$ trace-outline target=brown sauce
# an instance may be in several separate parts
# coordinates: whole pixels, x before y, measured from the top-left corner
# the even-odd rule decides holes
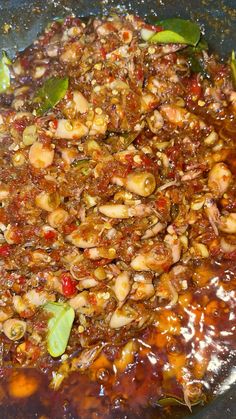
[[[35,44],[19,55],[13,65],[12,91],[0,97],[0,115],[2,119],[0,192],[9,194],[0,209],[1,236],[0,257],[1,326],[0,347],[0,417],[23,419],[36,417],[42,419],[175,418],[189,413],[188,406],[198,409],[218,394],[222,383],[230,375],[236,359],[236,266],[235,233],[222,224],[222,218],[236,213],[236,123],[234,95],[229,66],[218,62],[213,55],[201,57],[210,76],[206,78],[192,73],[181,45],[165,54],[159,45],[153,53],[150,46],[141,49],[139,31],[143,24],[139,19],[122,17],[113,22],[91,21],[86,29],[77,18],[68,18],[62,23],[54,22]],[[69,304],[73,308],[74,298],[83,295],[84,305],[75,306],[75,319],[65,352],[57,357],[50,356],[47,343],[49,318],[43,308],[47,301]],[[46,79],[56,75],[70,78],[70,86],[66,96],[43,116],[36,116],[32,96]],[[86,101],[99,121],[94,126],[95,133],[89,139],[89,131],[81,137],[70,138],[67,131],[60,137],[58,130],[65,120],[72,124],[76,117],[82,125],[91,127]],[[156,189],[148,196],[126,189],[128,176],[144,170],[156,183]],[[209,173],[219,162],[230,171],[228,189],[222,193],[209,183]],[[102,206],[110,203],[127,204],[134,211],[130,217],[110,217],[101,213]],[[37,127],[37,143],[42,147],[39,164],[32,151],[33,144],[23,144],[25,128]],[[5,321],[14,318],[26,323],[26,332],[17,340],[4,329]],[[124,301],[116,290],[115,281],[121,272],[128,272],[132,283]],[[122,313],[127,323],[113,327],[111,317],[119,308],[127,307]],[[151,107],[142,112],[141,100],[152,88],[155,93]],[[80,113],[72,106],[74,91],[81,91],[84,108]],[[57,225],[49,215],[60,206],[64,211],[65,223]],[[163,224],[157,234],[145,236],[153,225],[152,217]],[[133,263],[137,255],[144,256],[143,270]],[[71,235],[78,230],[82,245],[71,241]],[[110,54],[120,47],[122,53],[109,61]],[[99,117],[106,115],[106,130],[101,132],[102,122]],[[117,79],[126,85],[122,94],[119,83],[109,87]],[[134,40],[126,53],[126,42],[132,34]],[[146,122],[138,134],[135,127],[141,120]],[[208,210],[213,203],[217,212],[215,218]],[[152,126],[157,114],[159,119],[160,127]],[[50,164],[41,167],[45,154]],[[45,204],[40,193],[50,197]],[[145,214],[133,216],[137,208]],[[124,177],[123,185],[113,180]],[[174,253],[177,240],[180,252]],[[102,254],[93,257],[93,249]],[[43,303],[38,302],[39,295],[44,297]],[[88,241],[98,240],[92,247]],[[176,400],[183,404],[171,406]],[[18,92],[11,103],[13,92]],[[39,79],[35,76],[45,71]]]

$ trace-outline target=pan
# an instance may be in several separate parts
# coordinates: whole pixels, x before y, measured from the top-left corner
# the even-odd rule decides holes
[[[223,58],[227,57],[236,46],[236,5],[235,0],[158,0],[104,0],[100,1],[92,0],[5,0],[0,0],[0,45],[12,58],[16,51],[26,48],[43,28],[51,21],[56,18],[62,18],[73,13],[77,16],[87,18],[95,15],[108,14],[112,12],[124,13],[128,11],[146,18],[150,22],[156,18],[179,17],[192,19],[199,22],[209,41],[210,47]],[[176,413],[175,418],[208,419],[221,419],[222,415],[226,419],[236,419],[236,386],[232,375],[226,382],[219,395],[209,404],[200,408],[195,408],[192,414],[183,413],[180,408]],[[53,413],[48,416],[48,412],[39,399],[27,402],[19,408],[19,406],[0,406],[0,417],[4,419],[19,418],[29,419],[39,417],[68,418],[74,418],[72,411],[71,416],[65,416],[66,409],[57,416],[56,409],[48,410]],[[154,409],[147,409],[142,414],[142,418],[151,419],[159,417]]]

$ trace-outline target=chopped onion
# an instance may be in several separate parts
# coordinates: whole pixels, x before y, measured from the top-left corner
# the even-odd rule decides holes
[[[170,280],[166,280],[168,286],[170,291],[171,297],[172,297],[169,303],[170,306],[174,306],[178,301],[178,294],[175,287],[174,286],[171,282]]]
[[[78,370],[83,371],[89,368],[93,363],[100,353],[105,345],[103,344],[99,344],[84,350],[80,353],[79,357],[73,359],[71,367],[72,371],[74,370]]]
[[[155,33],[155,31],[149,30],[144,28],[142,29],[141,30],[141,37],[144,41],[148,41]]]
[[[236,244],[233,244],[228,242],[223,238],[221,238],[220,246],[222,251],[225,253],[230,253],[235,251],[236,249]]]
[[[164,184],[159,187],[158,186],[158,191],[161,191],[173,186],[178,185],[180,184],[175,180],[168,182]]]
[[[28,146],[33,144],[37,139],[38,137],[37,133],[37,129],[36,125],[30,125],[25,128],[23,132],[23,141],[24,145]]]

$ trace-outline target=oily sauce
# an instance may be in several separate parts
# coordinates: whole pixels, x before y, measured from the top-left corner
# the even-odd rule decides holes
[[[196,267],[195,280],[192,290],[181,295],[175,309],[160,308],[159,321],[163,326],[163,332],[159,333],[155,327],[149,327],[135,339],[137,350],[133,358],[123,372],[119,372],[114,365],[119,359],[120,351],[119,346],[107,345],[92,365],[88,374],[82,374],[73,371],[57,392],[48,389],[47,370],[50,377],[50,367],[40,374],[37,370],[31,369],[11,370],[7,368],[1,368],[1,400],[4,407],[1,411],[10,417],[13,412],[22,412],[19,417],[30,418],[34,411],[44,418],[96,418],[101,416],[105,418],[118,417],[140,417],[144,406],[155,407],[159,415],[174,415],[180,408],[172,407],[158,407],[158,399],[167,394],[180,398],[182,394],[182,387],[176,382],[175,375],[179,368],[187,365],[186,373],[193,370],[194,377],[193,386],[193,391],[197,392],[198,387],[203,386],[208,399],[220,390],[220,384],[230,373],[235,361],[236,349],[236,322],[234,314],[235,306],[235,281],[236,267],[235,262],[213,263],[209,264],[201,264]],[[36,387],[32,389],[32,394],[28,399],[12,397],[12,381],[16,380],[18,386],[23,373],[29,381],[37,382]],[[175,335],[174,331],[181,327],[181,335]],[[183,413],[187,413],[187,409],[182,407]]]
[[[236,95],[228,63],[223,64],[207,50],[195,52],[203,71],[194,72],[190,64],[192,51],[180,44],[155,45],[144,42],[142,29],[154,30],[137,16],[128,15],[91,19],[86,25],[74,16],[52,23],[28,49],[18,55],[10,68],[11,80],[9,90],[0,95],[0,231],[0,418],[48,419],[171,418],[187,415],[191,409],[198,409],[218,394],[222,384],[232,372],[236,357],[236,243],[235,239],[236,205]],[[75,317],[63,350],[53,355],[49,340],[51,315],[44,309],[47,304],[74,310]],[[56,338],[63,340],[65,323]]]

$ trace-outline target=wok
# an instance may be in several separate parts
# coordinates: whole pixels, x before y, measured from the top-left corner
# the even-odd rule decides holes
[[[222,57],[228,57],[232,49],[236,49],[236,0],[127,0],[88,0],[0,0],[0,45],[12,57],[17,50],[27,47],[41,30],[53,19],[66,16],[74,12],[77,16],[84,17],[100,14],[107,14],[115,11],[120,13],[130,11],[144,17],[151,22],[156,16],[162,18],[179,16],[183,18],[190,18],[200,23],[211,48]],[[202,408],[196,408],[191,415],[179,411],[176,415],[177,418],[206,419],[221,419],[222,415],[226,419],[236,419],[236,385],[232,383],[231,385],[226,385],[221,394],[210,403]],[[40,417],[40,402],[36,403],[32,402],[24,406],[24,413],[20,411],[19,407],[9,407],[5,406],[0,408],[0,418],[7,419],[21,417],[28,419]],[[142,416],[147,419],[154,419],[159,414],[152,410],[146,410]],[[10,30],[7,32],[5,22],[9,25]]]

